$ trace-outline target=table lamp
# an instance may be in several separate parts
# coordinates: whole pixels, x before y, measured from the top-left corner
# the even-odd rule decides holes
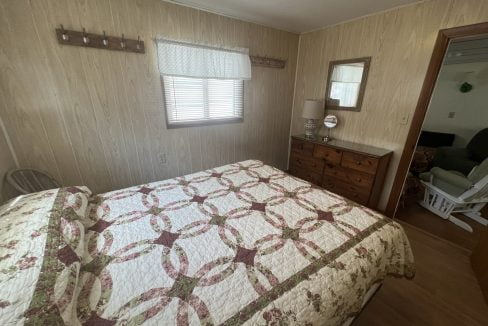
[[[322,119],[324,115],[324,107],[322,101],[307,99],[304,104],[302,115],[303,118],[306,119],[304,126],[305,128],[305,134],[306,138],[315,138],[315,131],[317,127],[316,120]]]

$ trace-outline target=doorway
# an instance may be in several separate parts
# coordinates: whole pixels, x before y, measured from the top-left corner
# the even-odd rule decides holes
[[[476,246],[480,235],[486,227],[488,215],[486,208],[482,209],[483,203],[474,203],[468,206],[461,203],[475,201],[484,196],[473,190],[473,185],[484,189],[483,180],[488,181],[485,170],[488,163],[482,164],[488,154],[488,110],[485,105],[488,101],[488,23],[484,23],[442,30],[439,33],[400,163],[386,210],[387,215],[401,219],[428,232],[471,250]]]

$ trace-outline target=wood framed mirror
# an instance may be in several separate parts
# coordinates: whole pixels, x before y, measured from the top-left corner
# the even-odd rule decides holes
[[[371,59],[371,57],[360,58],[332,61],[329,64],[326,97],[326,109],[336,110],[359,111],[361,110]]]

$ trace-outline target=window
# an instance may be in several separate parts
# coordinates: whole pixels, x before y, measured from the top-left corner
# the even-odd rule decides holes
[[[158,60],[162,83],[167,122],[169,128],[206,124],[238,122],[243,120],[243,106],[244,80],[251,79],[251,68],[249,56],[246,50],[224,49],[165,40],[158,40],[157,44],[158,48]]]
[[[168,76],[163,76],[163,83],[165,103],[169,125],[179,125],[200,124],[206,122],[221,122],[242,121],[243,113],[243,90],[244,84],[243,80],[208,79]]]

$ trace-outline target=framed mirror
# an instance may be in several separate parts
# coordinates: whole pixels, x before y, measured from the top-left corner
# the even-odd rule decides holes
[[[326,109],[356,111],[360,111],[364,95],[371,57],[360,58],[334,61],[329,62],[329,67],[326,96]]]

